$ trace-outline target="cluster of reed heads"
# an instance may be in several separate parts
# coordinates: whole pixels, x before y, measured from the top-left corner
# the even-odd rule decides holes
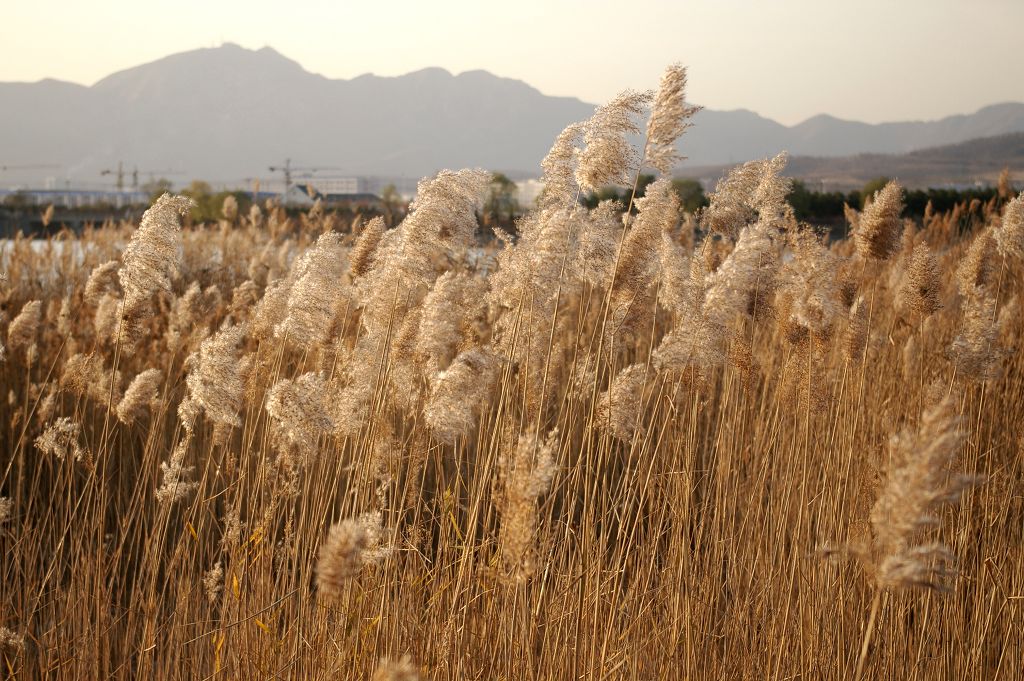
[[[15,239],[3,251],[3,399],[0,405],[0,663],[9,675],[61,678],[657,679],[662,678],[1011,678],[1021,670],[1022,566],[1020,287],[1024,249],[1024,198],[1010,194],[915,223],[902,218],[901,187],[894,181],[849,216],[848,237],[831,240],[792,216],[783,156],[741,164],[719,183],[705,211],[683,215],[668,176],[695,108],[685,102],[686,70],[672,65],[655,93],[627,91],[560,135],[542,164],[545,192],[514,234],[481,235],[476,214],[490,175],[480,170],[445,171],[421,182],[407,218],[391,228],[378,218],[345,230],[318,207],[295,220],[273,203],[242,216],[229,198],[220,224],[190,225],[188,198],[165,195],[135,225],[114,225],[37,242]],[[579,194],[609,185],[634,187],[634,201],[582,207]],[[636,198],[641,169],[660,175]]]

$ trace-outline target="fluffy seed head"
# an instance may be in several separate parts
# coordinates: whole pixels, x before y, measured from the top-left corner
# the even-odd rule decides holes
[[[685,91],[687,80],[687,69],[680,64],[671,64],[665,70],[655,97],[647,127],[647,142],[646,159],[648,164],[663,173],[668,173],[676,163],[683,159],[676,150],[676,140],[691,126],[690,119],[701,107],[689,106],[685,103]]]
[[[522,434],[512,453],[502,452],[499,457],[499,474],[504,487],[499,506],[501,521],[499,547],[506,571],[516,581],[526,580],[536,569],[536,553],[535,544],[538,525],[537,502],[540,496],[547,492],[557,469],[554,460],[558,436],[557,430],[552,431],[543,441],[538,438],[534,429]]]
[[[625,185],[630,181],[629,172],[636,164],[636,153],[626,136],[640,132],[633,118],[642,113],[651,99],[651,93],[645,92],[624,91],[604,106],[599,107],[585,125],[584,132],[585,147],[579,155],[575,175],[577,183],[585,191],[595,191],[607,185]]]
[[[900,216],[903,210],[903,187],[895,181],[891,181],[877,193],[872,201],[866,205],[859,217],[854,237],[858,252],[864,258],[886,260],[899,249],[902,230],[902,222]]]
[[[1005,206],[1000,227],[994,232],[999,251],[1004,257],[1014,257],[1020,260],[1024,260],[1024,191]]]
[[[129,424],[142,415],[151,407],[157,403],[159,387],[163,377],[160,370],[152,368],[141,373],[134,378],[117,407],[116,411],[118,419],[123,423]]]
[[[910,259],[906,274],[906,280],[901,292],[903,301],[913,313],[921,317],[926,317],[938,311],[942,306],[940,299],[941,283],[939,268],[936,259],[926,244],[922,242],[916,246]]]
[[[371,681],[420,681],[420,677],[418,669],[412,662],[409,656],[405,655],[397,661],[382,659],[371,678]]]
[[[955,399],[947,395],[938,405],[926,411],[917,431],[906,430],[891,439],[889,447],[891,464],[883,487],[871,512],[871,522],[875,538],[879,584],[892,589],[923,587],[946,591],[951,559],[947,548],[937,543],[919,545],[915,543],[920,535],[939,524],[934,512],[943,505],[959,503],[962,493],[981,480],[975,476],[952,474],[950,469],[959,453],[964,437],[960,431]]]
[[[164,194],[144,213],[139,227],[132,236],[122,255],[122,266],[117,273],[125,296],[126,309],[133,308],[157,292],[170,290],[171,278],[180,267],[182,242],[181,231],[181,219],[194,205],[190,198]]]
[[[317,584],[321,592],[330,597],[341,593],[346,583],[357,575],[365,566],[379,562],[388,554],[389,549],[381,545],[383,532],[382,517],[379,512],[372,512],[334,524],[330,529],[326,540],[321,546],[316,570]]]

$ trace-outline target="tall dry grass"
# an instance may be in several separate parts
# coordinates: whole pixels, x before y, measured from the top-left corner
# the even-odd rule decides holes
[[[543,165],[547,190],[514,234],[481,241],[475,211],[488,179],[481,171],[444,172],[422,182],[408,218],[389,230],[379,219],[345,234],[322,210],[293,220],[274,204],[245,215],[229,204],[220,225],[182,225],[186,200],[160,199],[138,225],[114,225],[37,244],[15,239],[5,254],[0,467],[0,657],[5,675],[24,678],[720,679],[1021,678],[1024,579],[1021,435],[1022,383],[1020,289],[1024,248],[1024,198],[1008,198],[911,223],[902,219],[900,186],[888,185],[862,213],[850,211],[851,237],[831,243],[795,220],[785,201],[784,157],[743,164],[719,185],[706,212],[684,216],[666,180],[655,181],[632,206],[579,206],[579,188],[634,183],[641,168],[666,172],[693,110],[684,100],[685,69],[671,67],[658,93],[626,93],[561,135]]]

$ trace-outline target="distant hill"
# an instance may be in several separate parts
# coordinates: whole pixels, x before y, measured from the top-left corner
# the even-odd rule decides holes
[[[100,171],[124,163],[143,169],[178,169],[185,174],[178,181],[199,177],[218,182],[267,175],[267,166],[290,158],[300,165],[335,166],[341,174],[419,177],[445,167],[477,166],[532,175],[557,134],[568,123],[588,117],[594,106],[574,98],[546,96],[525,83],[476,70],[456,75],[435,67],[396,77],[361,76],[350,80],[330,79],[310,72],[270,48],[248,50],[231,44],[177,54],[114,74],[89,87],[51,80],[34,83],[0,83],[0,165],[58,164],[70,178],[96,180]],[[820,115],[789,128],[750,111],[702,111],[680,145],[689,166],[734,163],[787,150],[795,155],[838,156],[860,153],[896,153],[1024,130],[1024,103],[1006,103],[936,121],[869,125]],[[0,174],[0,184],[11,178]]]
[[[923,149],[903,154],[861,154],[843,157],[819,157],[795,156],[790,158],[785,171],[787,176],[801,179],[813,186],[823,186],[829,190],[841,190],[858,189],[870,180],[882,176],[897,178],[908,188],[940,187],[949,185],[964,186],[980,183],[994,185],[1003,168],[1009,168],[1015,178],[1024,179],[1024,133],[1013,133],[970,140],[956,144]],[[731,165],[699,167],[683,167],[677,174],[681,176],[699,178],[710,186],[728,171]]]

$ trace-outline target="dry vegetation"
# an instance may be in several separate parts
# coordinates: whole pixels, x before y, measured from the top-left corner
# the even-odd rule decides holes
[[[295,221],[273,205],[243,216],[230,204],[220,225],[181,225],[188,200],[163,196],[135,226],[115,225],[37,245],[15,240],[5,253],[0,468],[0,659],[4,673],[24,678],[566,679],[1021,678],[1024,582],[1021,423],[1024,395],[1020,352],[1024,199],[1012,196],[915,224],[901,220],[901,187],[892,183],[860,214],[850,211],[851,238],[830,244],[791,217],[780,158],[742,165],[720,184],[702,215],[682,215],[666,179],[651,184],[632,212],[608,203],[589,211],[577,204],[579,189],[634,182],[639,167],[669,170],[674,143],[694,110],[684,104],[685,72],[676,66],[656,94],[626,93],[561,135],[543,165],[547,190],[539,206],[493,246],[480,241],[475,209],[489,176],[479,171],[444,172],[422,183],[409,216],[390,230],[378,219],[348,232],[317,209]],[[642,150],[628,144],[637,131],[648,141]]]

